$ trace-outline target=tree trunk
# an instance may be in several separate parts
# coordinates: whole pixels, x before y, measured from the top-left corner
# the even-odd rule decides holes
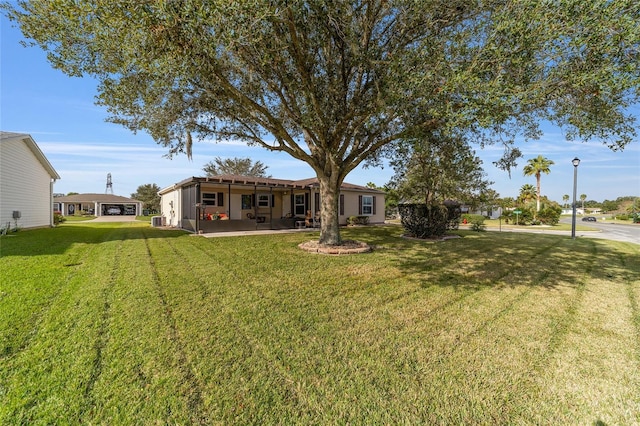
[[[540,211],[540,196],[541,190],[540,179],[541,177],[539,173],[536,175],[537,181],[537,185],[536,196],[537,200],[536,207],[536,213]]]
[[[338,205],[341,182],[338,178],[331,176],[321,176],[318,173],[318,178],[320,189],[320,202],[321,206],[320,213],[321,220],[320,229],[320,234],[319,243],[324,244],[337,245],[341,243],[339,224]]]

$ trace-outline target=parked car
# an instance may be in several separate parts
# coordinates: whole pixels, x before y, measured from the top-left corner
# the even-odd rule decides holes
[[[107,215],[119,215],[121,214],[121,210],[119,208],[115,207],[110,207],[112,208],[108,208],[107,213]]]
[[[583,217],[582,220],[583,221],[595,222],[597,221],[596,217],[590,216],[585,216],[587,217]]]

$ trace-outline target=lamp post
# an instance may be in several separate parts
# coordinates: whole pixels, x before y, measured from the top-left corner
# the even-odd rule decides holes
[[[572,160],[572,162],[574,169],[573,192],[573,204],[572,225],[571,238],[575,240],[576,218],[576,205],[577,183],[577,169],[580,161],[577,157]]]

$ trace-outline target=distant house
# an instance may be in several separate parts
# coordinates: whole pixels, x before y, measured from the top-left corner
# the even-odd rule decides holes
[[[192,177],[158,191],[161,198],[161,214],[165,225],[197,232],[214,232],[271,229],[282,229],[306,226],[319,226],[320,195],[318,179],[290,180],[229,175],[211,177]],[[339,224],[346,225],[350,216],[366,216],[370,223],[383,223],[385,218],[385,192],[374,189],[343,182],[338,197]]]
[[[53,185],[60,177],[31,136],[27,134],[8,132],[0,132],[0,228],[14,227],[27,228],[47,227],[54,225],[52,208],[53,194]]]
[[[53,201],[53,207],[55,211],[61,212],[64,216],[84,213],[97,216],[114,215],[142,215],[142,208],[143,202],[130,198],[109,194],[105,194],[86,193],[59,197],[55,197]]]

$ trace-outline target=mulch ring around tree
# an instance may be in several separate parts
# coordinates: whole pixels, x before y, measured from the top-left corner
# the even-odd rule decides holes
[[[322,244],[315,240],[304,242],[298,245],[299,248],[308,252],[315,253],[333,255],[342,255],[366,253],[372,251],[372,247],[363,242],[352,240],[344,240],[341,244],[337,245]]]

